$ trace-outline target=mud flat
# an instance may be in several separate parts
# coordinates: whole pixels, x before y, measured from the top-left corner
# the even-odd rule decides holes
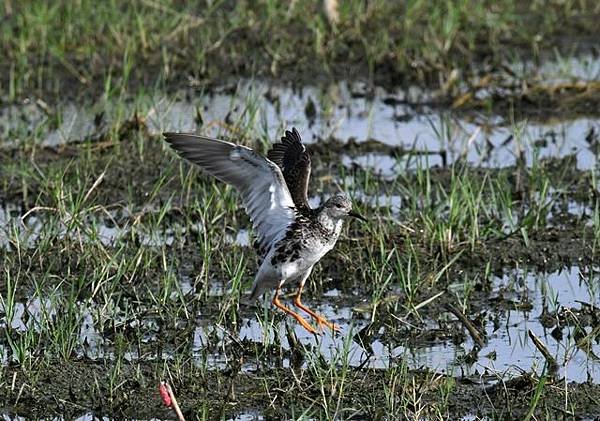
[[[135,101],[78,103],[66,101],[50,108],[38,101],[12,103],[1,108],[0,188],[0,257],[3,261],[0,288],[0,402],[4,418],[60,416],[66,418],[171,417],[156,393],[158,380],[167,379],[175,388],[182,408],[190,418],[406,417],[453,418],[595,417],[600,415],[600,282],[600,198],[598,164],[600,121],[592,115],[512,120],[503,113],[484,116],[471,110],[426,105],[431,91],[371,89],[359,82],[300,87],[244,81],[198,94],[194,91],[138,96]],[[340,335],[314,338],[261,302],[251,305],[244,299],[256,266],[250,225],[233,191],[213,182],[172,156],[159,137],[163,130],[200,131],[237,140],[265,150],[283,127],[298,126],[314,157],[311,203],[316,206],[339,187],[347,191],[370,221],[363,226],[350,224],[340,244],[314,272],[306,300],[342,327]]]

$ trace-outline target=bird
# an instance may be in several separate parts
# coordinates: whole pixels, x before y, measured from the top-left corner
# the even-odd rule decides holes
[[[344,221],[350,216],[366,222],[362,215],[354,211],[351,200],[345,194],[334,194],[319,207],[313,208],[308,203],[308,187],[311,170],[311,158],[296,128],[286,131],[280,142],[274,143],[266,157],[245,146],[196,134],[167,132],[163,134],[166,141],[181,157],[198,166],[217,179],[233,186],[239,193],[246,211],[252,222],[258,253],[262,259],[251,288],[250,299],[254,300],[268,291],[275,291],[272,300],[273,305],[295,319],[304,329],[313,334],[321,333],[324,325],[334,331],[339,331],[339,327],[302,303],[301,296],[306,282],[315,264],[334,247],[340,235]],[[294,306],[312,317],[319,328],[319,332],[302,315],[283,304],[280,299],[281,289],[285,284],[298,286],[293,301]]]

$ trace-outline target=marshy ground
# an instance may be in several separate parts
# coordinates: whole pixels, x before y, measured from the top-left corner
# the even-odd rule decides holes
[[[299,2],[201,2],[187,6],[156,1],[117,2],[33,2],[27,7],[6,0],[1,8],[0,46],[9,58],[0,62],[0,412],[6,419],[51,417],[172,418],[158,396],[157,382],[169,380],[188,419],[319,418],[503,419],[592,418],[600,416],[600,61],[598,48],[600,8],[595,2],[510,3],[448,2],[434,6],[420,2],[340,2],[340,21],[332,27],[316,1],[300,8]],[[267,304],[249,305],[245,298],[257,266],[250,224],[234,191],[181,161],[162,142],[161,131],[196,131],[249,145],[263,152],[292,125],[299,129],[313,156],[311,201],[314,206],[342,188],[370,222],[349,224],[339,244],[312,272],[305,300],[341,327],[341,334],[314,338]]]

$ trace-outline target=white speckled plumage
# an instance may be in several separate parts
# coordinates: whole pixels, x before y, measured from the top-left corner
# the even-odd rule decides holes
[[[342,195],[333,196],[316,210],[308,206],[307,190],[310,173],[310,158],[297,130],[287,131],[280,143],[275,144],[266,158],[246,147],[220,140],[192,134],[174,133],[164,133],[166,140],[184,158],[199,166],[218,179],[232,185],[240,192],[245,208],[251,219],[258,239],[259,250],[263,258],[252,287],[251,298],[257,297],[269,290],[275,290],[273,302],[276,306],[294,317],[309,331],[316,332],[300,315],[281,304],[278,297],[280,289],[285,283],[299,284],[299,289],[294,302],[296,306],[311,315],[320,325],[324,324],[335,330],[334,325],[303,305],[300,300],[303,287],[315,264],[333,248],[339,237],[344,219],[349,216],[362,217],[352,211],[352,205],[349,199]]]

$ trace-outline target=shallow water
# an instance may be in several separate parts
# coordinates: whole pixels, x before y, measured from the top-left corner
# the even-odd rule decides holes
[[[341,334],[333,335],[328,331],[316,338],[290,319],[278,317],[272,326],[274,309],[256,307],[254,316],[244,317],[236,331],[230,331],[216,324],[212,318],[202,314],[195,315],[192,355],[198,364],[210,370],[228,368],[232,355],[222,351],[238,343],[247,346],[279,343],[284,353],[282,358],[266,363],[289,368],[290,364],[286,351],[290,350],[286,328],[287,322],[303,347],[313,350],[305,355],[322,355],[329,363],[383,369],[403,364],[414,369],[426,368],[435,371],[478,378],[485,382],[510,378],[526,372],[534,371],[541,375],[546,361],[528,336],[529,329],[543,341],[559,366],[558,375],[574,382],[600,381],[600,344],[597,339],[591,342],[589,349],[578,345],[582,332],[589,334],[593,327],[585,324],[588,319],[583,315],[569,323],[562,319],[565,314],[580,314],[580,309],[593,308],[600,312],[600,269],[582,272],[575,266],[565,270],[548,274],[514,271],[493,279],[489,310],[485,324],[486,345],[479,351],[474,361],[468,362],[466,358],[476,345],[470,337],[458,344],[441,336],[433,343],[413,341],[410,346],[404,341],[386,336],[386,327],[381,327],[370,344],[359,343],[356,334],[370,322],[354,309],[361,302],[335,289],[325,293],[322,301],[310,306],[341,327]],[[79,303],[78,307],[80,323],[77,354],[92,360],[99,358],[113,358],[114,350],[98,331],[96,325],[99,311],[93,304]],[[26,302],[16,302],[10,324],[13,330],[22,333],[29,329],[38,329],[42,317],[56,317],[55,298],[49,297],[43,300],[32,298]],[[133,321],[122,315],[115,314],[116,323],[140,327],[144,332],[143,343],[157,343],[161,334],[160,328],[152,317]],[[253,371],[265,365],[265,360],[257,361],[247,357],[241,371]],[[210,289],[210,296],[219,297],[228,294],[228,286],[216,282]],[[189,281],[184,276],[180,290],[184,295],[196,293]],[[0,362],[7,364],[7,344],[0,340]],[[423,330],[439,330],[439,322],[426,319]],[[125,354],[125,360],[136,360],[140,357],[135,349]],[[540,316],[545,313],[556,321],[550,327]],[[0,318],[0,328],[6,327],[6,316]],[[448,314],[443,318],[452,323],[453,317]],[[162,352],[162,358],[171,358],[168,352]],[[0,315],[5,313],[4,305],[0,305]],[[153,359],[158,357],[146,354],[144,358]],[[311,364],[310,360],[303,362],[304,368]],[[501,301],[506,303],[500,307],[494,304]],[[576,324],[581,327],[576,333]]]
[[[575,81],[595,81],[600,80],[600,61],[597,56],[590,54],[584,54],[579,56],[563,57],[558,56],[553,60],[546,60],[540,63],[539,65],[530,60],[525,60],[520,62],[516,62],[510,65],[510,69],[514,72],[516,77],[524,79],[534,74],[536,78],[548,85],[572,82]]]
[[[460,161],[490,168],[510,166],[521,159],[530,167],[543,159],[573,156],[578,170],[598,169],[600,118],[511,123],[501,117],[443,111],[426,105],[434,93],[413,88],[408,91],[369,90],[365,85],[341,83],[324,88],[308,87],[300,89],[243,81],[237,86],[206,92],[180,91],[168,99],[160,94],[123,103],[101,102],[84,106],[64,104],[49,112],[43,103],[29,102],[0,108],[0,133],[5,141],[0,148],[12,148],[33,140],[41,146],[56,147],[97,137],[138,110],[151,134],[157,135],[166,130],[196,132],[232,137],[239,132],[249,137],[276,140],[284,129],[297,126],[308,144],[331,141],[362,144],[361,153],[342,152],[340,162],[345,168],[361,167],[389,182],[418,167],[438,167]],[[572,320],[567,324],[565,317],[600,304],[598,267],[591,273],[582,274],[577,266],[547,274],[512,270],[492,280],[492,295],[481,300],[488,310],[483,328],[488,342],[469,362],[475,343],[450,313],[439,312],[440,320],[427,315],[419,330],[434,333],[435,340],[410,340],[396,336],[394,326],[381,326],[369,343],[362,343],[357,335],[370,321],[356,308],[366,302],[339,289],[328,290],[311,306],[341,327],[339,336],[326,332],[317,339],[270,307],[242,307],[241,321],[234,331],[218,325],[214,314],[200,313],[177,321],[176,329],[190,328],[192,346],[187,349],[196,364],[209,370],[226,369],[232,366],[232,348],[241,343],[248,353],[268,347],[278,347],[280,353],[263,358],[245,358],[241,371],[252,372],[264,367],[289,367],[298,363],[291,360],[287,326],[295,333],[304,352],[301,366],[308,370],[320,355],[333,367],[344,365],[382,369],[404,365],[414,369],[424,368],[489,383],[534,371],[541,375],[546,361],[527,335],[529,330],[539,337],[559,364],[558,375],[569,381],[600,383],[600,346],[597,339],[587,349],[581,345],[581,337],[593,330],[588,324],[578,328]],[[0,204],[0,248],[15,250],[14,244],[33,249],[42,240],[76,236],[84,241],[97,238],[103,246],[113,247],[131,236],[133,209],[86,215],[86,230],[73,231],[55,217],[50,227],[48,211],[34,212],[22,220],[25,210],[9,202]],[[123,357],[128,361],[176,358],[175,346],[161,342],[162,328],[156,317],[146,314],[133,318],[117,308],[107,309],[94,302],[77,302],[76,357],[86,360],[113,359],[117,353],[112,338],[103,335],[101,318],[110,313],[117,325],[143,332],[141,342],[153,351],[126,350]],[[0,303],[0,331],[12,330],[17,335],[39,331],[47,318],[55,319],[59,313],[56,303],[65,297],[32,295],[16,303],[9,319],[4,302]],[[189,230],[202,231],[202,225],[185,226],[177,221],[166,229],[139,225],[134,231],[142,247],[170,247]],[[564,216],[583,219],[591,226],[591,202],[584,203],[565,197],[549,207],[548,226],[558,226],[566,220]],[[401,219],[405,198],[399,195],[368,194],[356,189],[353,198],[369,207],[390,209],[391,217]],[[174,302],[198,292],[190,274],[178,273],[179,288],[166,297]],[[247,248],[253,241],[247,226],[224,234],[225,242]],[[211,282],[205,295],[214,302],[230,293],[227,282]],[[0,365],[7,366],[14,358],[4,335],[0,335]],[[458,326],[467,339],[458,343],[439,327]],[[310,197],[312,207],[322,203],[323,196]],[[548,78],[553,81],[571,80],[559,73]],[[255,414],[241,413],[237,419],[253,418]],[[548,328],[547,315],[556,322]],[[460,297],[461,285],[453,286]],[[93,419],[91,413],[79,419]],[[550,191],[553,198],[562,192]]]
[[[85,227],[81,229],[69,227],[67,222],[68,216],[61,217],[52,210],[40,209],[25,213],[20,205],[9,202],[0,204],[0,247],[8,250],[22,248],[34,248],[45,239],[60,239],[68,237],[83,241],[99,241],[103,246],[114,247],[134,234],[141,244],[148,247],[170,246],[190,232],[200,232],[204,229],[200,221],[186,226],[183,221],[171,223],[165,228],[163,224],[156,226],[149,226],[145,224],[133,224],[136,216],[143,212],[150,212],[149,208],[138,210],[123,208],[90,212],[85,216]],[[558,227],[571,224],[574,218],[589,227],[593,227],[594,208],[588,203],[564,197],[564,193],[551,188],[543,201],[548,203],[545,221],[546,227]],[[353,200],[380,213],[383,218],[382,210],[388,210],[392,218],[402,221],[402,210],[408,198],[397,194],[368,194],[355,187],[352,191]],[[250,227],[240,226],[237,232],[226,232],[222,238],[226,243],[246,247],[251,246],[253,241]],[[391,173],[395,161],[390,158],[383,161],[388,167],[375,164],[375,172],[384,178]],[[519,221],[515,213],[512,220],[505,221],[506,233],[514,231]],[[311,196],[308,203],[313,207],[318,207],[327,196]],[[340,184],[352,186],[355,181],[348,176],[346,180],[339,180]],[[357,160],[364,167],[373,163],[368,159],[361,160],[360,156]]]
[[[558,340],[550,333],[554,328],[545,328],[539,318],[544,307],[551,311],[562,309],[580,309],[584,303],[600,307],[599,270],[587,275],[581,275],[578,267],[572,267],[567,270],[547,274],[516,271],[493,280],[495,296],[501,291],[513,291],[516,299],[526,299],[531,310],[509,309],[499,311],[498,318],[489,316],[485,329],[488,342],[478,353],[479,358],[472,364],[464,362],[465,356],[472,350],[474,343],[470,338],[458,346],[449,340],[433,346],[405,346],[377,340],[370,344],[373,352],[369,352],[359,343],[347,340],[369,323],[355,315],[349,307],[321,304],[316,306],[316,310],[341,327],[341,335],[334,336],[327,332],[317,339],[295,324],[294,331],[301,342],[306,346],[316,346],[328,361],[343,361],[349,365],[385,369],[403,362],[413,369],[426,368],[447,373],[481,376],[484,381],[511,377],[527,372],[536,371],[540,374],[546,362],[527,334],[529,329],[544,342],[560,366],[558,375],[570,381],[582,382],[589,381],[600,382],[600,361],[591,355],[600,355],[600,344],[595,342],[587,353],[576,345],[573,327],[565,325],[562,329],[562,339]],[[244,319],[236,339],[260,343],[264,341],[264,331],[258,319]],[[210,346],[207,331],[219,329],[201,324],[196,328],[195,341],[198,353]],[[269,335],[277,333],[284,349],[289,349],[284,323],[279,323]],[[209,363],[221,368],[227,365],[226,360],[218,354],[210,354]],[[340,292],[334,291],[324,296],[337,296]],[[220,339],[227,342],[227,335],[219,334]],[[251,363],[245,368],[251,370],[256,367]],[[379,333],[385,338],[384,327]],[[283,366],[289,365],[289,361],[284,360]]]
[[[85,224],[84,228],[68,227],[69,216],[57,216],[53,210],[45,209],[40,209],[24,214],[19,206],[12,203],[0,203],[0,248],[34,248],[46,237],[53,239],[61,239],[67,236],[84,242],[88,241],[93,242],[97,240],[104,246],[114,247],[121,241],[126,241],[133,231],[142,246],[152,247],[171,246],[175,240],[188,231],[198,231],[203,229],[202,224],[198,222],[185,227],[184,222],[171,224],[167,227],[140,224],[132,228],[135,217],[128,208],[111,211],[90,212],[84,217]],[[231,241],[243,245],[247,245],[249,233],[241,231],[236,239]],[[150,211],[145,209],[139,213]]]
[[[587,170],[597,167],[599,120],[591,118],[512,123],[499,116],[462,115],[447,111],[440,111],[422,104],[432,94],[422,91],[386,91],[380,88],[368,91],[364,85],[341,83],[324,88],[310,87],[295,89],[288,86],[275,87],[260,82],[244,80],[236,86],[205,92],[181,91],[168,99],[158,96],[138,98],[135,102],[113,103],[100,102],[86,107],[65,104],[53,111],[59,118],[50,118],[47,111],[32,101],[0,108],[0,133],[5,133],[5,147],[15,147],[29,138],[44,146],[56,147],[62,144],[96,138],[113,124],[137,114],[145,121],[150,134],[157,135],[164,131],[200,132],[213,136],[227,136],[235,139],[237,132],[273,141],[282,135],[284,129],[297,126],[306,144],[331,139],[361,143],[370,140],[398,149],[399,160],[384,154],[342,157],[345,165],[356,163],[382,170],[385,177],[391,177],[408,169],[447,165],[458,160],[485,167],[501,167],[514,165],[520,157],[530,166],[542,159],[575,155],[578,169]],[[314,104],[314,112],[307,110],[307,104]]]

